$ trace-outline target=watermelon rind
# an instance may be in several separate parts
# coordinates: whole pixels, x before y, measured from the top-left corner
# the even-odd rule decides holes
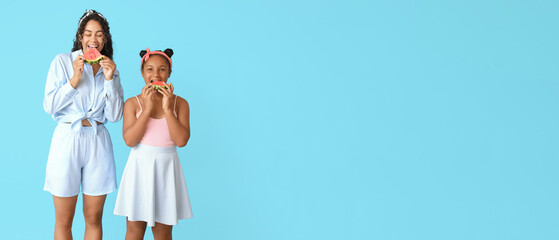
[[[159,90],[162,88],[168,89],[167,88],[166,86],[160,86],[162,87],[155,85],[150,85],[153,86],[155,90]]]
[[[92,60],[84,59],[84,62],[90,64],[96,64],[100,62],[103,58],[101,55],[100,57],[99,57],[96,59]]]
[[[163,88],[167,89],[167,87],[163,85],[150,84],[152,85],[150,86],[153,86],[155,90],[161,90],[159,89]]]

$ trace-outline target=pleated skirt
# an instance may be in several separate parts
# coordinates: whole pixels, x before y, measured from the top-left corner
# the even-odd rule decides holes
[[[154,226],[156,222],[168,225],[176,225],[179,219],[183,219],[192,218],[192,212],[186,184],[181,165],[176,150],[176,146],[170,147],[156,147],[143,144],[139,144],[132,149],[123,173],[116,201],[114,215],[127,216],[129,221],[146,221],[148,226]]]

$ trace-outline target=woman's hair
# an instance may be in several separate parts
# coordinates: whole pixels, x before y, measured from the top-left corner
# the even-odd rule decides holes
[[[78,50],[82,49],[82,45],[81,40],[84,33],[86,24],[91,20],[94,20],[100,23],[105,40],[103,47],[100,53],[114,60],[113,57],[112,36],[111,38],[109,23],[102,14],[94,10],[87,10],[82,16],[78,24],[78,30],[77,30],[72,51],[72,52]]]
[[[170,58],[171,58],[174,53],[172,49],[168,48],[163,51],[159,50],[149,51],[152,52],[162,52]],[[144,61],[143,59],[144,55],[148,52],[145,50],[141,50],[139,54],[143,61]],[[169,72],[171,72],[171,66],[169,60],[166,58],[164,58],[166,61],[169,67]],[[140,70],[143,70],[143,63],[142,61],[141,67],[142,65],[142,69]]]

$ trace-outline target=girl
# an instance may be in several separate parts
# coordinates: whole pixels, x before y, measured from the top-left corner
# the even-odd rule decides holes
[[[186,100],[173,94],[174,86],[166,83],[171,74],[173,50],[167,48],[164,52],[158,51],[153,51],[149,49],[140,51],[141,61],[141,73],[146,84],[139,95],[126,100],[124,107],[123,138],[128,146],[133,147],[123,173],[119,191],[117,197],[114,214],[127,217],[127,225],[126,240],[143,239],[147,223],[151,227],[155,239],[172,239],[172,226],[177,224],[178,219],[192,218],[192,214],[189,199],[181,165],[176,150],[176,146],[185,147],[190,137],[189,114],[189,106]],[[157,89],[151,84],[156,81],[163,82],[164,87]]]
[[[60,54],[53,60],[48,73],[43,104],[44,108],[58,123],[53,135],[47,163],[44,190],[49,191],[53,196],[56,217],[54,235],[54,239],[72,239],[71,229],[78,195],[81,189],[83,196],[83,210],[85,221],[85,239],[101,239],[102,235],[101,219],[106,195],[116,189],[116,177],[111,138],[104,125],[107,121],[116,122],[122,118],[123,100],[123,91],[116,65],[111,59],[113,51],[108,22],[100,13],[93,10],[87,10],[80,19],[72,53]],[[96,64],[84,64],[83,53],[94,47],[103,55],[103,60]]]

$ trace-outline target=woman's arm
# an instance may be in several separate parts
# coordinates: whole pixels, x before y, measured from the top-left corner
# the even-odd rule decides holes
[[[75,96],[78,92],[72,85],[70,79],[71,79],[70,74],[72,74],[72,66],[71,64],[67,66],[63,63],[62,55],[57,55],[52,62],[47,76],[47,80],[45,88],[45,94],[43,104],[44,109],[48,114],[53,115],[59,111],[72,103]]]
[[[104,111],[107,119],[112,122],[116,122],[122,119],[123,113],[124,100],[123,93],[123,89],[121,85],[118,71],[115,70],[112,80],[104,80],[104,89],[106,98],[106,102]]]

